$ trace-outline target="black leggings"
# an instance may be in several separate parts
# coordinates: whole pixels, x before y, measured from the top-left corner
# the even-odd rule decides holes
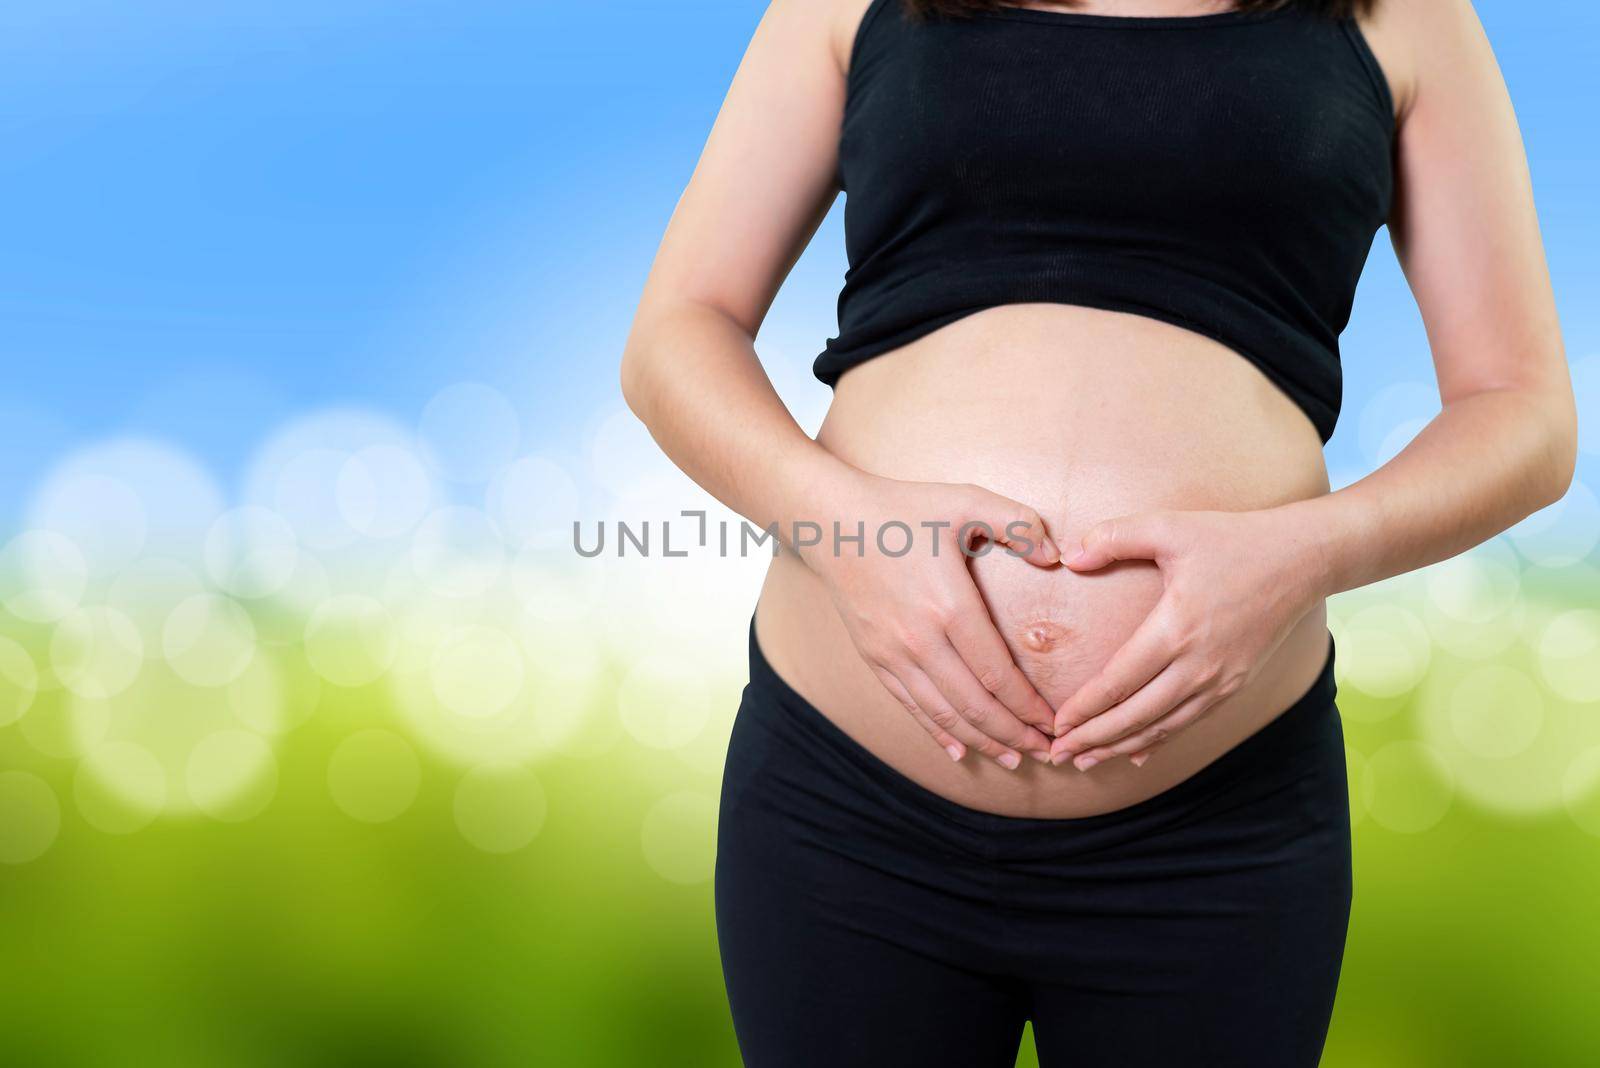
[[[1011,1068],[1025,1021],[1032,1021],[1042,1066],[1314,1067],[1324,1044],[1340,970],[1352,893],[1348,800],[1342,728],[1334,700],[1333,645],[1318,681],[1293,706],[1201,771],[1161,794],[1110,813],[1070,819],[1018,818],[976,811],[920,787],[858,744],[778,677],[762,656],[751,626],[749,681],[733,728],[721,796],[714,897],[722,963],[739,1046],[748,1068],[840,1068],[899,1065]]]

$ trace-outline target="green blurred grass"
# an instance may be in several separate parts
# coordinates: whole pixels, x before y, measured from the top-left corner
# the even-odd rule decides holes
[[[392,823],[362,825],[339,810],[326,785],[329,754],[351,731],[376,724],[404,734],[378,685],[353,692],[326,687],[315,717],[277,740],[278,790],[264,813],[240,824],[200,816],[166,817],[129,836],[106,835],[84,822],[73,801],[74,760],[35,752],[16,725],[0,729],[0,769],[23,769],[48,781],[62,803],[60,837],[38,860],[0,868],[0,1001],[6,1064],[33,1065],[295,1066],[738,1065],[719,972],[709,882],[672,883],[650,865],[640,841],[645,815],[662,796],[683,791],[714,798],[736,687],[730,684],[703,735],[682,752],[649,751],[620,731],[600,731],[602,742],[534,764],[549,804],[540,834],[522,851],[494,856],[471,846],[456,827],[450,805],[463,770],[426,755],[418,801]],[[1520,817],[1486,810],[1459,789],[1443,819],[1421,834],[1395,833],[1367,814],[1355,828],[1357,899],[1326,1064],[1339,1067],[1588,1065],[1599,1062],[1600,844],[1557,805]],[[1351,750],[1369,756],[1390,741],[1419,737],[1418,695],[1378,703],[1345,686],[1339,694]],[[1568,731],[1572,748],[1600,743],[1594,707],[1560,706],[1549,727]],[[1460,677],[1477,665],[1436,653],[1428,683]],[[1519,644],[1497,660],[1537,675],[1531,652]],[[704,850],[711,826],[686,828],[683,849]],[[1553,608],[1594,602],[1567,588]],[[602,700],[593,717],[605,726],[616,712]],[[1036,1064],[1027,1041],[1018,1064]]]

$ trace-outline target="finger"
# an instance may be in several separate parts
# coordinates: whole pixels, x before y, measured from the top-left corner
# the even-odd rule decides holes
[[[883,685],[907,711],[951,757],[952,761],[959,763],[966,754],[966,746],[948,732],[939,727],[917,704],[900,680],[885,668],[872,664],[873,670]]]
[[[1097,674],[1084,684],[1057,709],[1054,725],[1058,738],[1127,699],[1172,663],[1175,657],[1159,604],[1116,652],[1110,657]]]
[[[1095,525],[1083,536],[1080,552],[1063,560],[1067,566],[1077,572],[1097,570],[1119,560],[1158,560],[1165,548],[1165,525],[1156,513],[1144,513],[1118,517]]]
[[[980,683],[952,645],[947,644],[942,648],[935,648],[922,655],[919,664],[961,716],[983,734],[1012,749],[1039,754],[1036,759],[1048,760],[1051,739],[1035,728],[1023,722],[1009,711]]]
[[[962,606],[954,623],[947,628],[947,634],[953,646],[978,682],[1008,710],[1024,723],[1053,732],[1055,716],[1054,711],[1022,672],[995,626],[987,608],[975,591],[970,604]]]
[[[1039,567],[1053,567],[1061,560],[1061,552],[1049,535],[1042,517],[1032,508],[979,487],[972,487],[974,495],[972,519],[984,524],[992,541],[1005,546],[1016,555]]]
[[[1012,771],[1020,766],[1021,758],[1019,753],[985,734],[964,718],[946,698],[928,674],[916,665],[907,664],[895,668],[895,673],[919,707],[936,725],[961,741],[968,749],[975,750]]]
[[[1150,750],[1197,720],[1216,700],[1208,693],[1196,693],[1180,704],[1170,713],[1138,732],[1118,741],[1112,745],[1091,750],[1082,756],[1100,763],[1125,753],[1140,767],[1148,757]]]
[[[1052,745],[1052,760],[1058,764],[1069,758],[1077,763],[1092,750],[1111,745],[1154,723],[1171,712],[1197,690],[1188,673],[1174,662],[1125,700],[1057,738]]]

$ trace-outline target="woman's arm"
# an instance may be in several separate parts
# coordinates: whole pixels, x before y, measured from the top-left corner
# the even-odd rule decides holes
[[[690,181],[677,204],[648,277],[622,360],[624,397],[671,459],[717,499],[763,528],[776,524],[784,541],[798,521],[854,530],[858,522],[939,520],[984,523],[999,532],[1020,521],[1028,533],[1012,542],[1042,567],[1059,560],[1035,511],[973,486],[915,485],[874,477],[834,457],[800,429],[773,389],[754,352],[753,341],[772,299],[838,193],[834,183],[849,50],[866,0],[774,0],[753,36]],[[897,561],[869,551],[864,558],[832,552],[831,538],[812,548],[788,544],[826,583],[857,646],[886,687],[958,761],[970,746],[1014,769],[1022,751],[1046,760],[1049,741],[1035,725],[1049,725],[1053,712],[1017,668],[990,618],[950,531],[939,559],[920,551]]]
[[[1076,571],[1094,570],[1118,559],[1154,559],[1168,580],[1165,595],[1145,623],[1095,678],[1058,709],[1055,761],[1073,759],[1081,769],[1122,753],[1142,764],[1151,747],[1245,685],[1300,618],[1321,598],[1441,561],[1476,545],[1563,496],[1572,479],[1576,456],[1576,411],[1520,133],[1498,65],[1469,0],[1383,0],[1372,38],[1404,74],[1398,142],[1396,203],[1390,234],[1427,327],[1443,409],[1401,453],[1367,477],[1332,494],[1253,513],[1161,513],[1123,517],[1090,530],[1079,557],[1065,562]]]
[[[1506,87],[1484,32],[1467,0],[1437,0],[1399,5],[1416,72],[1398,146],[1398,196],[1389,227],[1396,253],[1423,314],[1440,388],[1442,411],[1401,453],[1374,474],[1338,492],[1296,507],[1308,527],[1320,530],[1322,594],[1348,590],[1448,558],[1493,536],[1564,495],[1573,477],[1576,454],[1576,408],[1534,203],[1525,151]]]

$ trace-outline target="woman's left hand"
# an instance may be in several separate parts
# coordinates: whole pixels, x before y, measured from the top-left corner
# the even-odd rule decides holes
[[[1322,594],[1321,547],[1290,506],[1249,512],[1163,511],[1122,516],[1089,529],[1077,557],[1066,551],[1062,561],[1075,572],[1092,572],[1119,560],[1152,560],[1162,572],[1165,590],[1152,611],[1104,667],[1057,710],[1051,762],[1059,765],[1070,759],[1083,772],[1113,756],[1128,755],[1141,766],[1152,747],[1197,720],[1217,703],[1243,689]]]

